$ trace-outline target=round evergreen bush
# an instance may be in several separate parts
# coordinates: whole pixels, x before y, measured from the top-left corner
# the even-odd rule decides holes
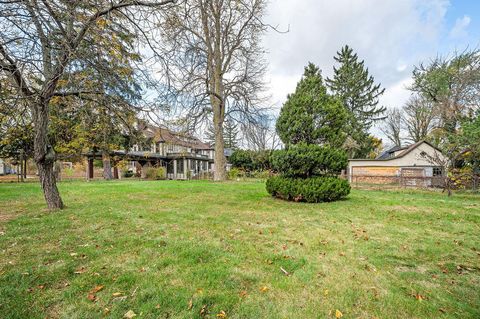
[[[329,202],[338,200],[344,198],[350,193],[350,186],[348,181],[334,177],[319,176],[307,178],[293,178],[280,176],[276,176],[268,179],[266,183],[266,189],[272,196],[286,200],[295,201],[302,201],[310,203]]]
[[[348,162],[346,154],[344,151],[326,146],[321,146],[313,144],[300,143],[295,145],[290,145],[287,149],[274,151],[271,157],[272,168],[276,171],[287,177],[297,177],[304,178],[319,175],[338,175],[342,169],[346,167]]]

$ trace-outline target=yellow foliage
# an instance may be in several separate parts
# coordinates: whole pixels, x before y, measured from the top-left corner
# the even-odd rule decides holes
[[[96,23],[98,27],[103,29],[104,28],[107,26],[107,20],[106,20],[102,18],[102,19],[97,20],[97,22]]]
[[[54,105],[59,104],[61,100],[61,98],[57,96],[55,96],[50,99],[50,103]]]

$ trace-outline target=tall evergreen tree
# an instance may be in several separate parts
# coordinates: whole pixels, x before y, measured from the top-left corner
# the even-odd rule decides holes
[[[238,139],[239,132],[238,125],[231,118],[227,118],[224,122],[223,133],[223,137],[225,149],[226,148],[234,149],[238,148],[239,138]],[[213,145],[215,144],[215,132],[213,124],[212,124],[207,127],[207,129],[205,133],[205,137],[207,142]]]
[[[276,124],[276,129],[280,138],[285,145],[296,144],[303,142],[310,144],[327,144],[333,146],[341,146],[345,140],[346,136],[344,130],[347,117],[347,111],[340,101],[328,94],[321,75],[319,68],[310,62],[305,69],[303,77],[297,85],[295,92],[293,94],[289,94],[287,100],[283,106]]]
[[[383,114],[387,108],[379,105],[379,97],[383,94],[385,89],[381,88],[381,84],[376,84],[373,77],[369,73],[368,68],[366,68],[363,60],[360,61],[353,49],[346,45],[338,53],[334,58],[340,67],[334,67],[334,77],[326,80],[327,85],[331,92],[340,99],[347,109],[349,113],[347,127],[347,133],[359,146],[362,151],[352,155],[355,157],[366,157],[371,151],[374,146],[368,132],[374,122],[383,119]]]
[[[236,149],[238,146],[239,139],[238,136],[239,133],[238,126],[233,120],[229,118],[224,123],[224,138],[225,148]]]

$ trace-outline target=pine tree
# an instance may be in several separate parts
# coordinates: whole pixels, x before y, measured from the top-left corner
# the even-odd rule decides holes
[[[204,141],[213,146],[215,142],[215,132],[214,128],[213,123],[212,123],[207,126],[205,131],[204,132]]]
[[[227,119],[224,123],[224,138],[225,148],[236,149],[238,146],[239,139],[238,138],[239,131],[238,128],[238,124],[237,124],[231,119]]]
[[[342,146],[346,136],[344,132],[345,123],[347,116],[347,112],[345,108],[339,100],[329,95],[323,81],[320,69],[311,62],[305,69],[303,77],[298,84],[294,93],[288,95],[287,100],[283,106],[276,124],[276,129],[279,136],[285,145],[296,144],[303,142],[310,144],[326,144],[334,146]]]
[[[223,134],[224,144],[225,148],[235,149],[238,148],[239,139],[238,137],[239,133],[238,126],[231,118],[227,118],[224,123],[223,130]],[[205,132],[205,141],[210,144],[214,145],[215,141],[215,132],[213,124],[210,124],[207,128]]]
[[[346,44],[337,54],[334,58],[336,62],[340,64],[338,68],[334,66],[334,75],[332,79],[326,79],[327,85],[331,92],[340,99],[345,106],[349,113],[348,119],[347,130],[348,135],[358,144],[363,151],[354,155],[357,157],[364,157],[371,152],[369,145],[371,140],[368,131],[375,121],[383,119],[383,114],[387,108],[378,105],[380,96],[384,93],[385,89],[379,84],[375,84],[374,78],[370,74],[363,61],[359,61],[357,54]]]

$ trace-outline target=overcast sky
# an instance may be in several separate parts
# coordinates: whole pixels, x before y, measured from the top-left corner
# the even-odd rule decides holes
[[[294,90],[307,62],[311,61],[320,66],[324,76],[331,76],[334,62],[333,56],[345,44],[351,46],[365,62],[371,73],[387,90],[381,101],[387,107],[401,106],[410,94],[406,88],[411,80],[411,72],[414,66],[439,54],[444,55],[455,50],[480,47],[480,1],[474,0],[453,1],[439,0],[271,0],[266,21],[281,28],[291,30],[286,34],[269,32],[265,39],[265,47],[268,52],[269,70],[267,77],[274,105],[280,107],[286,99],[286,95]]]

